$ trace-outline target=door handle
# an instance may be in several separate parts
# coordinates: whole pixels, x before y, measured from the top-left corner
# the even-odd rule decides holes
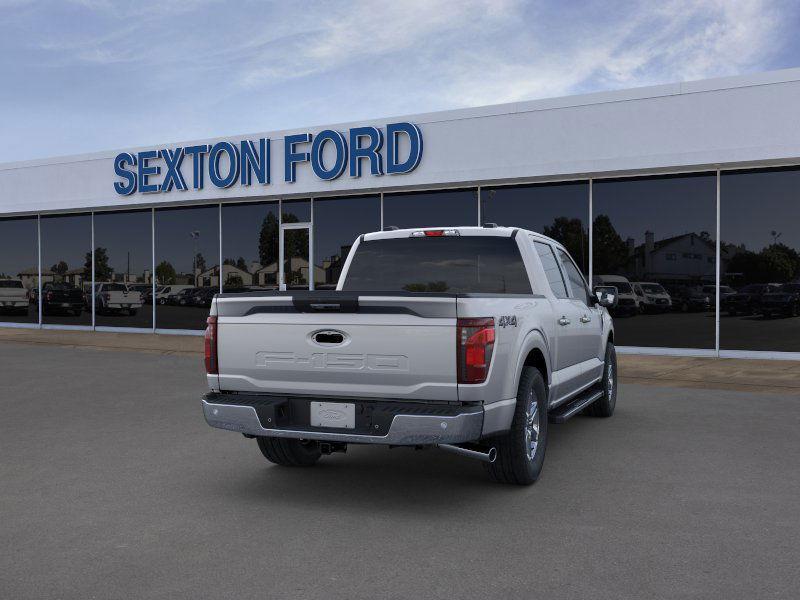
[[[580,322],[583,323],[588,323],[592,321],[591,317],[585,314],[580,318]]]
[[[570,320],[565,317],[567,316],[563,316],[558,320],[558,324],[562,326],[566,326],[570,324]]]

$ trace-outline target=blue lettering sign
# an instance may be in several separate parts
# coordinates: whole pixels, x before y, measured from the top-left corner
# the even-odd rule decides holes
[[[325,130],[316,135],[312,144],[311,157],[312,168],[317,177],[323,180],[330,180],[338,178],[343,172],[347,163],[347,144],[342,134],[336,131],[330,130]],[[323,154],[324,148],[327,142],[331,142],[334,148],[335,158],[333,166],[329,169],[325,169],[323,162]]]
[[[388,174],[397,174],[406,173],[414,170],[418,165],[422,157],[423,147],[422,135],[419,127],[413,124],[404,122],[387,125],[387,168],[386,170]],[[405,161],[401,163],[399,160],[399,139],[400,135],[404,135],[408,138],[410,147],[409,154]]]
[[[263,185],[269,185],[271,164],[270,139],[262,138],[256,141],[242,140],[237,143],[221,141],[211,145],[207,144],[143,151],[136,153],[122,152],[114,158],[114,172],[118,179],[112,184],[117,194],[170,192],[174,189],[185,191],[189,189],[188,169],[184,172],[184,159],[191,156],[192,190],[203,190],[206,175],[215,188],[228,188],[237,183],[243,186],[250,186],[254,180]],[[387,124],[385,131],[375,126],[355,127],[345,132],[327,129],[315,134],[303,133],[284,136],[284,180],[289,183],[297,181],[297,164],[310,163],[311,170],[318,179],[328,182],[337,179],[348,169],[351,177],[360,178],[366,161],[369,166],[369,173],[373,176],[408,173],[414,170],[420,163],[423,152],[422,132],[417,125],[406,122]],[[163,178],[160,183],[152,180],[163,173]]]

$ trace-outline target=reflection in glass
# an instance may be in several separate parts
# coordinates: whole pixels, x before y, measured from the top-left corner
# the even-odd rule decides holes
[[[402,228],[448,226],[478,226],[477,188],[464,190],[454,190],[393,194],[384,194],[384,227],[395,226]]]
[[[160,209],[155,211],[155,228],[156,276],[157,290],[155,295],[156,309],[156,328],[199,330],[205,329],[208,309],[203,298],[210,290],[219,291],[219,206],[208,206],[172,209]]]
[[[91,309],[92,254],[91,250],[92,218],[90,214],[62,216],[41,217],[42,287],[42,322],[47,324],[78,325],[92,326]]]
[[[380,196],[375,196],[322,199],[314,201],[314,278],[315,290],[335,289],[345,260],[353,243],[361,234],[380,230]]]
[[[541,233],[563,244],[588,279],[589,251],[588,237],[589,209],[589,182],[569,182],[564,183],[486,188],[481,188],[481,221],[507,226],[518,227]]]
[[[281,202],[281,206],[283,223],[294,223],[301,222],[306,223],[311,221],[311,204],[310,200],[285,200]]]
[[[38,323],[38,302],[35,302],[38,285],[38,226],[36,217],[0,219],[0,322]]]
[[[309,289],[309,228],[284,229],[283,233],[284,253],[284,280],[286,284],[286,289]]]
[[[152,212],[146,211],[109,212],[94,213],[95,264],[95,289],[95,326],[152,328],[152,241]]]
[[[716,278],[716,174],[699,174],[686,176],[654,177],[597,181],[593,182],[593,285],[615,286],[618,290],[618,306],[613,310],[617,345],[700,348],[715,348],[715,296],[713,292]]]
[[[222,206],[223,292],[230,293],[255,289],[277,289],[279,228],[278,221],[278,202],[265,202],[261,203],[231,204]],[[209,298],[204,300],[210,307],[210,298],[214,295],[208,292]]]
[[[720,348],[724,350],[785,351],[800,352],[800,234],[800,168],[753,171],[725,172],[721,173],[721,283]]]

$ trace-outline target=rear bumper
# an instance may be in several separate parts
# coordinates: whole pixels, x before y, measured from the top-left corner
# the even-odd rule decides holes
[[[363,399],[322,399],[327,401],[352,402],[356,404],[357,419],[355,429],[316,428],[308,425],[308,403],[318,398],[296,398],[281,396],[211,392],[205,395],[202,402],[205,419],[210,426],[255,436],[275,437],[354,443],[394,445],[421,445],[478,441],[484,434],[484,419],[494,427],[498,421],[510,423],[510,419],[499,418],[495,410],[486,410],[480,405],[457,405]],[[513,411],[514,405],[507,402],[494,403],[504,412]]]

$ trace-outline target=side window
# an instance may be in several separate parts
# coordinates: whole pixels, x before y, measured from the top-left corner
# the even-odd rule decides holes
[[[567,291],[564,280],[551,246],[542,242],[534,241],[534,245],[539,256],[550,287],[556,298],[563,299],[568,297]]]
[[[588,290],[582,276],[572,260],[563,250],[558,249],[559,257],[566,273],[572,293],[573,297],[582,301],[588,306],[589,304]]]

